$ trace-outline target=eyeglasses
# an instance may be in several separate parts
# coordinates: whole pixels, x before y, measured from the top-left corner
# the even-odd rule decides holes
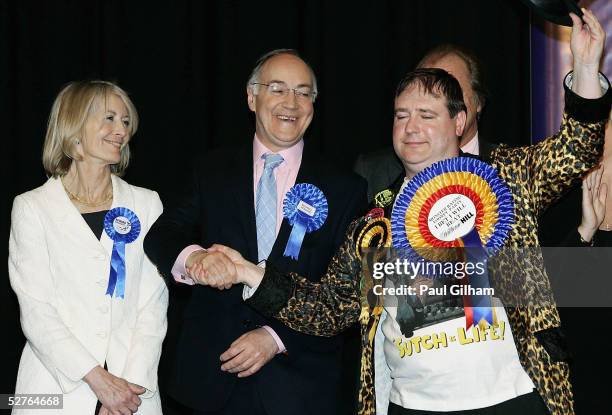
[[[254,82],[250,85],[259,85],[266,86],[269,94],[275,96],[286,96],[290,93],[288,92],[292,90],[296,98],[304,100],[310,100],[314,102],[318,92],[312,90],[310,87],[289,88],[285,83],[274,82],[269,84],[263,83]]]

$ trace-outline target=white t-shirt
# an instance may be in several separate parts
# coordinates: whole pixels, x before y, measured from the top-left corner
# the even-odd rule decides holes
[[[530,392],[534,389],[534,384],[521,366],[506,313],[500,301],[494,298],[492,303],[496,308],[498,324],[483,330],[475,328],[466,330],[464,316],[416,330],[410,339],[404,337],[396,320],[397,308],[389,307],[381,328],[384,335],[384,355],[391,372],[392,384],[389,397],[390,401],[405,408],[432,411],[457,411],[488,407]]]
[[[431,411],[458,411],[488,407],[531,392],[534,388],[534,384],[521,365],[507,316],[501,302],[493,297],[492,304],[495,308],[498,325],[484,330],[472,329],[466,330],[466,321],[464,316],[415,330],[412,337],[408,339],[403,336],[396,320],[397,307],[385,307],[385,318],[380,327],[384,337],[384,354],[392,382],[388,400],[404,408]],[[398,195],[402,192],[409,181],[405,178]],[[386,401],[386,396],[379,401]]]

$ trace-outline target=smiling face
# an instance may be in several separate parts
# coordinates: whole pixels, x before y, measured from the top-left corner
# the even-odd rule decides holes
[[[300,141],[311,122],[314,111],[312,99],[305,97],[296,97],[291,89],[287,95],[271,93],[265,85],[256,85],[254,94],[254,87],[250,85],[247,89],[249,107],[256,115],[256,134],[260,141],[269,149],[275,152],[288,148]],[[256,82],[263,84],[277,83],[286,85],[289,89],[302,88],[313,88],[313,81],[311,72],[307,65],[298,57],[287,54],[282,54],[270,58],[263,66]]]
[[[85,123],[81,144],[77,147],[77,151],[83,162],[101,165],[111,165],[119,163],[121,158],[121,150],[127,143],[129,139],[129,133],[130,117],[126,106],[121,97],[115,94],[111,94],[105,99],[98,99],[93,103],[91,111]]]
[[[393,145],[396,153],[401,160],[405,168],[407,176],[411,177],[437,161],[457,156],[459,152],[459,142],[458,138],[462,133],[465,125],[466,115],[464,111],[460,111],[454,118],[450,117],[445,96],[436,97],[423,91],[416,84],[406,88],[395,100],[395,112],[393,128]]]

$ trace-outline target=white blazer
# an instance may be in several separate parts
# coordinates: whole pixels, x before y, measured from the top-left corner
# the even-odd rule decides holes
[[[113,242],[104,231],[99,241],[66,194],[60,180],[51,178],[41,187],[17,196],[13,203],[9,249],[9,268],[10,282],[19,300],[21,325],[27,341],[21,357],[15,393],[63,393],[63,411],[44,410],[45,414],[69,414],[88,415],[94,413],[97,397],[82,379],[94,366],[107,364],[109,372],[146,388],[138,414],[162,414],[157,385],[157,369],[167,325],[166,315],[168,296],[166,285],[144,253],[143,240],[150,227],[162,212],[162,204],[156,192],[130,185],[112,174],[113,207],[126,207],[136,213],[142,226],[138,238],[125,246],[126,275],[124,299],[106,295]],[[25,410],[14,410],[19,414],[31,413]],[[39,414],[40,410],[32,410],[31,414]]]

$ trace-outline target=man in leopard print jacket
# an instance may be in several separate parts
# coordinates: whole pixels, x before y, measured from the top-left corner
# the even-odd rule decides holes
[[[594,15],[586,10],[583,24],[575,15],[571,39],[575,70],[565,77],[565,109],[560,130],[557,134],[535,145],[521,148],[498,147],[492,154],[490,162],[508,186],[514,197],[515,220],[505,246],[520,248],[538,246],[537,231],[537,218],[548,206],[598,162],[602,150],[605,123],[609,116],[612,97],[609,81],[597,71],[605,35]],[[212,247],[229,256],[236,264],[237,273],[227,277],[257,289],[246,302],[263,314],[273,316],[295,330],[319,336],[332,336],[358,321],[361,325],[362,349],[359,399],[357,412],[361,415],[372,415],[376,413],[374,345],[375,334],[381,318],[381,306],[371,306],[361,294],[361,286],[364,282],[359,250],[359,235],[372,217],[368,216],[355,220],[349,228],[346,239],[332,260],[326,274],[319,283],[313,283],[296,274],[283,275],[276,271],[273,264],[267,264],[265,270],[245,261],[238,252],[223,246]],[[520,364],[547,408],[529,411],[529,403],[521,414],[569,415],[574,413],[568,368],[560,343],[560,318],[552,300],[549,278],[538,255],[526,261],[522,258],[521,267],[526,267],[527,280],[518,283],[498,277],[498,284],[512,296],[531,299],[530,304],[506,309]],[[460,88],[456,80],[440,69],[419,69],[405,76],[396,92],[393,137],[395,151],[404,164],[407,180],[435,162],[459,155],[458,138],[462,132],[466,116]],[[376,199],[388,219],[397,191],[397,186]],[[397,414],[425,413],[398,408]],[[510,414],[517,409],[509,409],[498,413]],[[470,413],[482,414],[476,406]],[[503,267],[517,266],[510,263],[501,263]]]

